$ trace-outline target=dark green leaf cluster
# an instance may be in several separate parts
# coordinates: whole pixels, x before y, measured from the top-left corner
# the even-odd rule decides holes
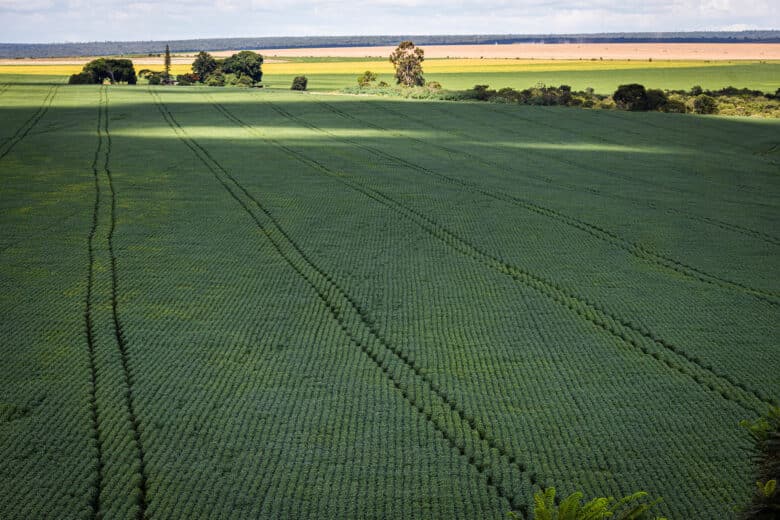
[[[509,87],[498,90],[491,90],[488,85],[477,85],[463,93],[463,99],[469,99],[502,103],[510,103],[541,106],[582,106],[589,107],[605,97],[595,95],[592,89],[579,92],[573,91],[569,85],[551,86],[546,86],[542,83],[535,86],[521,91]]]
[[[749,507],[742,515],[743,520],[767,520],[780,518],[780,493],[777,489],[777,482],[780,478],[780,407],[770,407],[766,416],[753,421],[745,420],[741,421],[740,425],[748,430],[754,441],[758,454],[756,458],[758,469],[756,492]]]
[[[304,91],[307,89],[308,81],[307,76],[298,76],[293,79],[291,90]]]
[[[202,51],[198,53],[192,65],[192,74],[187,76],[184,84],[202,83],[209,86],[233,86],[250,87],[255,86],[262,81],[262,71],[263,57],[252,51],[241,51],[223,60],[217,60],[211,54]]]
[[[254,82],[260,82],[262,79],[262,71],[263,57],[252,51],[241,51],[227,58],[222,62],[221,67],[222,71],[226,73],[232,73],[241,76],[245,76],[249,78]]]
[[[132,61],[128,59],[99,58],[90,62],[85,65],[80,73],[72,75],[69,80],[69,84],[102,84],[105,80],[109,80],[111,84],[119,83],[136,84],[137,78],[135,70]]]
[[[362,88],[371,86],[377,79],[377,74],[367,69],[361,76],[358,76],[357,80],[358,86]]]
[[[608,518],[612,520],[641,520],[648,518],[647,513],[661,500],[647,501],[648,493],[642,491],[631,494],[618,500],[613,497],[599,497],[582,504],[584,494],[580,492],[573,493],[556,505],[555,499],[556,491],[553,487],[534,493],[534,519],[539,520],[603,520]],[[509,512],[509,517],[517,520],[521,517],[513,512]]]

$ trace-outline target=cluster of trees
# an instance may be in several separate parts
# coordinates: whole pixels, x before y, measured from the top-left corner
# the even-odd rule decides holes
[[[210,86],[224,86],[228,85],[250,87],[258,85],[262,80],[262,73],[263,56],[252,51],[241,51],[224,59],[216,59],[208,52],[200,51],[192,64],[192,73],[177,75],[177,83],[181,85],[188,85],[200,83]]]
[[[174,78],[176,84],[181,85],[204,84],[210,86],[224,86],[228,85],[249,87],[256,86],[262,81],[262,73],[263,56],[252,51],[241,51],[224,59],[216,59],[209,52],[201,51],[197,55],[192,65],[192,72],[178,75]],[[148,80],[150,84],[174,84],[170,71],[170,54],[166,46],[165,70],[161,72],[146,70],[140,71],[140,75]]]
[[[112,84],[118,83],[137,84],[137,76],[132,61],[128,59],[99,58],[89,62],[83,68],[81,72],[70,76],[68,84],[102,84],[107,80]]]
[[[521,91],[509,87],[498,90],[491,90],[488,85],[477,85],[463,93],[462,99],[470,99],[474,100],[544,106],[577,106],[592,107],[607,96],[597,96],[591,88],[581,91],[573,91],[569,85],[551,86],[546,86],[542,83],[535,86]]]
[[[770,100],[780,100],[780,89],[774,94],[766,94],[760,91],[743,88],[739,89],[731,86],[716,90],[705,90],[700,86],[694,86],[689,91],[681,90],[670,90],[648,89],[639,84],[620,85],[612,97],[617,107],[624,110],[637,111],[656,111],[680,113],[693,112],[699,114],[714,114],[719,112],[721,105],[728,101],[746,104]]]

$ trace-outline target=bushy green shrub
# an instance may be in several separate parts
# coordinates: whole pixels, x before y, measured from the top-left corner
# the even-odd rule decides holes
[[[186,86],[191,85],[198,82],[199,78],[196,74],[190,73],[183,74],[177,75],[176,80],[178,85]]]
[[[92,76],[93,75],[83,72],[71,75],[69,79],[68,84],[93,84],[94,82]]]
[[[301,91],[305,91],[307,88],[308,80],[306,76],[297,76],[292,80],[291,90]]]
[[[205,81],[205,84],[209,86],[220,86],[220,87],[225,85],[225,76],[220,73],[215,73],[208,76]]]
[[[687,108],[685,102],[678,98],[669,98],[666,102],[661,108],[661,111],[668,113],[687,113]]]
[[[613,100],[619,109],[631,111],[644,111],[648,109],[648,101],[646,89],[642,84],[628,84],[626,85],[620,85],[613,95]]]
[[[236,86],[249,88],[247,87],[252,87],[256,84],[255,83],[250,77],[243,75],[238,78],[238,79],[236,83]]]
[[[662,90],[658,89],[648,89],[646,92],[647,110],[662,110],[668,101],[667,95]]]
[[[717,113],[718,107],[717,102],[714,98],[710,96],[705,94],[701,94],[696,97],[693,102],[694,112],[698,114],[712,114]]]
[[[362,75],[357,77],[357,83],[359,87],[364,88],[369,86],[377,80],[377,74],[367,69]]]
[[[489,85],[476,85],[465,93],[472,99],[487,101],[491,97],[496,94],[496,90],[489,90]]]

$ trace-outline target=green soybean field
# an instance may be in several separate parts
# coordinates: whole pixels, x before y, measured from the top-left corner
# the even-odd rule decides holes
[[[663,500],[652,511],[670,519],[731,519],[755,491],[753,444],[738,421],[762,416],[780,395],[780,120],[444,102],[207,87],[75,86],[31,82],[0,84],[0,518],[318,518],[505,518],[509,510],[531,520],[534,492],[553,485],[560,495],[621,496],[640,490]]]

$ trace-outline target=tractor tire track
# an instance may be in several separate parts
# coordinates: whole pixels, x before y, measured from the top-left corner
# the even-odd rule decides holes
[[[720,373],[685,351],[648,330],[616,315],[570,290],[522,268],[511,264],[479,248],[433,219],[377,190],[371,188],[354,179],[332,170],[323,164],[266,136],[262,137],[282,148],[299,161],[386,206],[460,253],[470,257],[498,272],[507,275],[573,312],[583,319],[605,331],[621,342],[650,356],[668,367],[685,375],[707,390],[715,392],[723,398],[759,414],[763,413],[763,405],[775,405],[775,401],[724,373]],[[221,106],[219,110],[232,120],[251,131],[253,127],[243,122]]]
[[[602,241],[609,243],[646,262],[703,283],[741,292],[774,306],[780,306],[780,295],[752,287],[711,274],[703,270],[651,250],[639,244],[625,239],[616,233],[609,230],[545,206],[507,194],[499,193],[484,189],[479,185],[429,169],[407,160],[349,138],[344,138],[320,128],[292,114],[270,102],[266,102],[278,113],[321,133],[354,145],[386,159],[432,177],[438,178],[448,183],[459,185],[470,191],[479,193],[488,197],[508,203],[557,221],[586,233]],[[382,127],[362,120],[344,112],[324,102],[316,101],[336,114],[385,131]],[[449,152],[462,154],[480,162],[491,164],[484,160],[457,150],[426,142],[420,139],[407,137],[426,145],[444,149]]]
[[[148,482],[148,477],[145,462],[145,453],[140,433],[140,423],[136,411],[134,392],[134,380],[129,362],[128,348],[118,311],[118,278],[116,257],[113,240],[116,227],[116,192],[114,187],[112,174],[109,166],[112,146],[112,140],[109,128],[109,106],[108,89],[106,93],[104,108],[104,131],[107,143],[103,171],[107,179],[111,201],[110,208],[110,223],[107,237],[107,241],[110,260],[111,282],[111,308],[116,344],[120,354],[124,383],[126,387],[125,400],[132,428],[132,434],[138,459],[139,480],[138,485],[139,489],[137,518],[141,520],[146,519]]]
[[[780,246],[780,238],[749,228],[710,217],[697,214],[671,207],[663,207],[665,211],[669,212],[725,230],[758,239],[773,245]],[[552,187],[559,188],[564,187],[574,192],[587,191],[600,197],[618,200],[625,200],[644,205],[653,209],[659,209],[656,202],[651,203],[639,198],[607,193],[596,189],[564,183],[546,176],[525,172],[525,176],[539,180]],[[388,107],[384,102],[376,102],[377,108],[396,116],[412,120],[424,126],[456,136],[461,137],[473,138],[455,130],[440,128],[424,120]],[[541,121],[508,114],[491,108],[491,113],[550,128],[557,131],[561,131],[576,135],[573,131]],[[507,171],[505,166],[461,150],[454,149],[430,143],[431,146],[438,147],[450,153],[457,153],[491,166]],[[532,150],[524,150],[525,153],[596,173],[604,173],[578,162],[567,162],[556,157],[551,157]],[[372,123],[364,120],[359,120],[350,114],[345,114],[355,120],[383,131],[387,130]],[[616,144],[602,137],[601,141],[610,144]],[[412,139],[413,137],[403,136]]]
[[[104,462],[103,457],[103,443],[100,433],[100,424],[97,400],[97,372],[94,333],[94,326],[92,312],[92,299],[95,265],[94,241],[98,226],[98,218],[101,194],[98,169],[99,159],[103,146],[102,124],[103,110],[103,88],[99,92],[97,131],[98,142],[91,166],[94,179],[95,195],[91,225],[87,238],[88,260],[88,265],[84,317],[90,373],[89,404],[91,421],[92,439],[96,452],[95,472],[89,504],[92,519],[101,518],[101,500]]]
[[[31,117],[26,120],[17,130],[14,135],[7,139],[0,146],[0,161],[20,142],[24,139],[43,117],[50,108],[59,88],[59,84],[51,87],[47,93],[42,104]]]
[[[183,129],[155,91],[149,89],[163,117],[178,137],[196,156],[252,219],[277,252],[316,294],[345,334],[389,380],[408,404],[434,428],[484,480],[490,490],[509,504],[510,508],[528,517],[528,493],[513,492],[503,483],[499,482],[491,469],[491,452],[497,452],[501,464],[518,474],[527,491],[537,482],[535,474],[527,470],[526,465],[500,446],[467,414],[431,381],[408,356],[387,342],[373,322],[368,319],[367,314],[330,275],[315,264],[284,229],[275,217],[204,148]],[[450,419],[458,423],[466,438],[460,438],[448,428],[447,422],[434,413],[437,409],[449,414]],[[250,208],[255,205],[262,217]]]

